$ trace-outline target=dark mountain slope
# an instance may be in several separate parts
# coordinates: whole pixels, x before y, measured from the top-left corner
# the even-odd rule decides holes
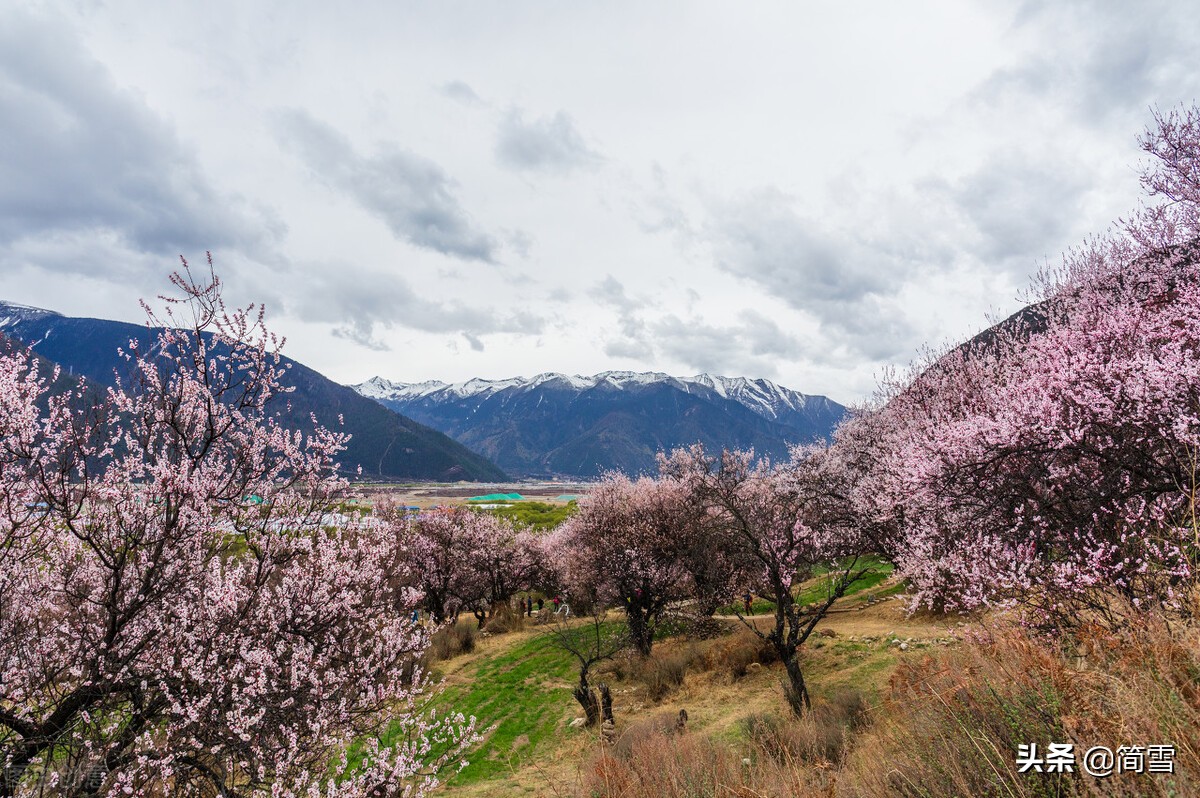
[[[334,383],[303,364],[284,358],[290,367],[282,381],[296,390],[275,400],[282,404],[284,422],[301,429],[308,426],[310,413],[323,425],[349,433],[352,437],[341,461],[349,472],[361,465],[365,476],[376,478],[492,481],[507,478],[499,468],[445,435],[363,397],[351,389]],[[61,365],[64,371],[100,385],[113,385],[115,375],[129,366],[116,354],[136,339],[142,347],[149,347],[157,332],[144,326],[105,320],[66,317],[49,311],[0,303],[0,332],[30,345],[38,355]],[[344,425],[339,425],[338,416],[344,417]]]

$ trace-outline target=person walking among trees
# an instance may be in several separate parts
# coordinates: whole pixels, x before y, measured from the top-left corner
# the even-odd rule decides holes
[[[748,591],[743,595],[744,607],[744,615],[750,615],[752,611],[752,594]]]

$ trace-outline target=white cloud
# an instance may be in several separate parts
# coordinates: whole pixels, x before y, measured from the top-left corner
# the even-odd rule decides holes
[[[1187,4],[926,2],[881,5],[865,16],[854,6],[763,2],[752,15],[718,2],[549,6],[524,0],[487,6],[297,3],[150,4],[112,0],[102,4],[9,4],[0,18],[0,297],[82,315],[137,316],[136,298],[162,290],[176,255],[215,250],[234,300],[269,299],[295,358],[348,383],[376,373],[398,379],[496,377],[552,370],[583,373],[634,366],[679,373],[702,369],[776,377],[786,385],[848,401],[867,394],[880,367],[912,358],[923,341],[958,340],[1016,307],[1016,290],[1037,264],[1104,226],[1136,201],[1136,136],[1152,104],[1168,108],[1199,95],[1193,43],[1200,32],[1200,9]]]

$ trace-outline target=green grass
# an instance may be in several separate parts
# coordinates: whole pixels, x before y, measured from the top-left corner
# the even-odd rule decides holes
[[[877,559],[873,559],[856,567],[870,566],[873,570],[851,584],[846,590],[842,597],[848,597],[877,586],[886,580],[894,570],[894,566],[890,563]],[[818,575],[803,586],[796,596],[798,603],[807,604],[826,601],[832,588],[834,578],[826,568],[824,573]]]
[[[446,780],[449,785],[463,785],[493,778],[518,768],[535,757],[551,743],[572,713],[574,703],[568,687],[577,679],[575,660],[546,637],[539,635],[467,666],[455,677],[465,682],[452,684],[438,697],[437,704],[478,719],[478,728],[488,736],[480,748],[468,755],[469,765]]]
[[[860,560],[855,570],[868,567],[875,569],[849,586],[843,596],[845,598],[877,587],[889,578],[894,571],[894,565],[880,558],[873,557]],[[827,567],[814,568],[815,576],[795,590],[797,602],[802,605],[824,601],[828,597],[832,584],[831,569]],[[751,615],[769,614],[775,612],[775,602],[756,596],[751,603]],[[744,612],[743,601],[737,600],[718,609],[716,614],[729,615]],[[879,598],[904,591],[904,585],[900,583],[874,592],[874,596]]]
[[[773,613],[775,609],[775,603],[758,597],[752,599],[750,615],[760,615]],[[739,600],[719,608],[716,612],[717,615],[732,615],[736,613],[745,614],[743,601]]]
[[[538,531],[554,528],[576,512],[577,505],[574,501],[564,504],[556,504],[532,501],[525,501],[491,509],[484,511]]]

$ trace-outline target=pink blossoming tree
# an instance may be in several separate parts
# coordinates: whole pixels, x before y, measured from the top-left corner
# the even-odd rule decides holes
[[[935,360],[889,394],[886,405],[852,423],[873,431],[845,430],[847,438],[874,440],[874,456],[868,459],[872,490],[858,496],[868,515],[896,530],[898,564],[916,587],[916,603],[943,608],[970,608],[987,603],[1022,603],[1035,610],[1035,616],[1062,626],[1086,616],[1118,626],[1129,622],[1125,607],[1188,611],[1180,596],[1193,581],[1200,542],[1195,508],[1200,440],[1200,169],[1200,114],[1191,109],[1156,116],[1156,126],[1142,141],[1152,160],[1142,176],[1149,202],[1116,229],[1067,254],[1061,268],[1043,273],[1037,285],[1040,300],[1018,318]]]
[[[398,553],[394,535],[380,525],[329,524],[329,507],[347,488],[335,475],[342,436],[316,426],[302,431],[283,429],[274,419],[282,375],[277,341],[264,327],[262,312],[225,310],[215,276],[197,281],[185,264],[162,320],[150,312],[150,322],[166,326],[152,351],[128,350],[129,375],[95,404],[84,390],[48,395],[49,375],[23,350],[0,355],[0,787],[0,795],[346,796],[421,795],[436,784],[437,772],[473,738],[472,725],[460,717],[437,718],[425,709],[424,677],[400,678],[428,644],[404,613],[420,596],[388,586]],[[362,744],[392,718],[407,730],[394,745]],[[359,741],[353,761],[346,754]]]
[[[501,606],[507,605],[518,592],[529,589],[542,573],[542,550],[535,534],[527,530],[518,530],[510,523],[493,515],[463,507],[456,507],[423,512],[413,516],[383,510],[402,542],[402,570],[408,583],[421,592],[423,606],[436,624],[456,619],[463,610],[473,612],[482,628]]]
[[[786,669],[785,693],[791,709],[799,716],[811,706],[798,652],[833,605],[856,582],[872,572],[870,562],[861,558],[873,549],[867,526],[859,523],[848,498],[842,464],[823,449],[796,449],[790,462],[776,465],[745,451],[723,451],[719,456],[707,455],[700,445],[675,451],[659,460],[663,478],[682,488],[687,503],[704,511],[710,549],[727,561],[738,563],[749,587],[775,602],[774,624],[765,632],[747,621],[745,626],[772,645]],[[828,590],[816,601],[801,605],[795,588],[817,574],[818,569],[828,569]]]
[[[643,656],[650,654],[657,629],[670,603],[684,600],[691,595],[690,576],[684,556],[691,549],[698,516],[682,485],[675,480],[643,478],[632,480],[621,474],[608,473],[580,503],[578,513],[566,521],[549,541],[557,551],[554,557],[569,595],[587,605],[615,606],[626,614],[630,642]]]

